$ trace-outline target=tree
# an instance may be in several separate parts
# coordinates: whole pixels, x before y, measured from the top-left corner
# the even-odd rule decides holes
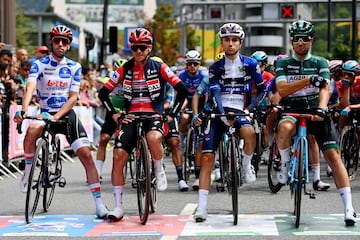
[[[31,19],[27,17],[24,16],[24,12],[22,8],[18,6],[17,5],[16,12],[16,48],[18,49],[22,48],[26,49],[30,53],[35,51],[35,46],[32,45],[31,40],[32,27],[27,23],[29,23]]]

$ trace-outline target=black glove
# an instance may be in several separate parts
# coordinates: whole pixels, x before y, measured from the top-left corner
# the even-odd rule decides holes
[[[327,109],[321,108],[319,108],[317,109],[315,114],[322,118],[325,118],[327,115]]]
[[[316,87],[321,88],[325,85],[326,81],[323,77],[315,75],[311,75],[309,79],[310,79],[310,84],[311,84]]]

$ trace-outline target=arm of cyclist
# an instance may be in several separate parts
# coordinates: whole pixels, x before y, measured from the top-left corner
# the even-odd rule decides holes
[[[35,91],[36,87],[36,83],[34,82],[27,82],[26,84],[26,88],[22,102],[22,106],[21,110],[17,111],[14,117],[14,121],[18,124],[20,124],[23,120],[25,116],[26,116],[28,111],[28,107],[32,98],[33,92]]]

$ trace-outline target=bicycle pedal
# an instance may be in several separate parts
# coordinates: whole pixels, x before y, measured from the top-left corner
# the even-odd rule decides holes
[[[56,182],[60,185],[58,186],[62,188],[65,187],[66,183],[66,179],[63,177],[62,177]]]

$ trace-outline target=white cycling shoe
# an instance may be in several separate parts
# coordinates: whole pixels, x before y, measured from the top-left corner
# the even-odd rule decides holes
[[[159,172],[155,172],[156,177],[157,181],[157,190],[160,191],[165,191],[167,188],[167,180],[166,175],[164,169],[163,169]]]
[[[108,219],[111,221],[120,221],[124,216],[124,212],[122,207],[120,208],[115,208],[111,211],[108,212]]]
[[[96,215],[99,219],[103,219],[107,218],[109,211],[107,207],[103,204],[99,204],[101,205],[96,206]]]
[[[205,208],[200,208],[198,206],[194,215],[194,218],[195,222],[201,222],[206,221],[207,216],[207,212]]]

